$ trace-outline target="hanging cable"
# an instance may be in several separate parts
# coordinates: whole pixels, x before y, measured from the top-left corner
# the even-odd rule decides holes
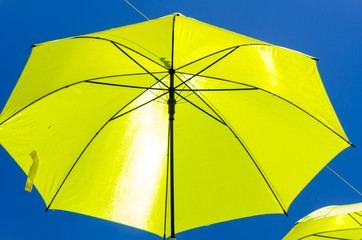
[[[342,180],[355,191],[361,196],[362,196],[362,194],[355,188],[342,177],[333,170],[327,165],[325,166],[336,175]]]
[[[124,1],[127,3],[138,12],[144,17],[148,20],[151,20],[148,18],[141,12],[139,10],[126,0]]]

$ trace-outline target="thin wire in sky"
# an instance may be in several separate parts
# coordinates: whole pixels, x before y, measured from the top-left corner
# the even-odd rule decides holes
[[[148,20],[151,20],[147,17],[140,11],[129,2],[126,0],[124,1],[127,3],[138,12],[144,17]]]

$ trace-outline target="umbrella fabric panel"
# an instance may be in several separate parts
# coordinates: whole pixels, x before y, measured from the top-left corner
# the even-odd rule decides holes
[[[283,212],[267,185],[248,155],[228,127],[199,109],[179,97],[176,105],[175,124],[175,195],[175,221],[176,233],[186,230],[215,223],[259,214]],[[205,107],[194,94],[186,98],[198,106]]]
[[[255,44],[265,44],[267,43],[242,35],[205,23],[198,21],[197,20],[180,15],[175,17],[174,34],[174,68],[178,69],[185,65],[198,60],[220,50],[240,45]]]
[[[27,175],[29,171],[29,168],[32,164],[32,160],[29,154],[35,150],[39,158],[39,168],[35,177],[34,184],[43,198],[46,204],[49,205],[63,181],[75,162],[89,142],[107,121],[123,107],[136,96],[140,94],[142,90],[138,89],[127,89],[83,83],[69,87],[48,96],[28,107],[0,126],[0,142],[16,161]]]
[[[80,213],[113,221],[148,231],[163,236],[164,230],[166,198],[167,154],[168,116],[167,105],[163,100],[159,102],[155,101],[136,109],[109,122],[99,133],[86,150],[75,166],[51,205],[51,209],[60,209]],[[154,97],[153,93],[147,92],[130,104],[131,108],[136,108],[140,104]]]
[[[140,73],[148,73],[133,60],[110,42],[93,39],[81,39],[73,38],[45,43],[35,47],[32,52],[29,60],[15,88],[0,117],[0,123],[5,121],[23,108],[47,95],[78,83],[79,84],[88,80],[100,81],[121,75]],[[156,72],[165,71],[165,69],[153,62],[142,57],[138,54],[133,53],[135,58],[139,61],[147,61],[147,67],[150,72]],[[155,78],[145,78],[135,84],[149,87],[158,81]]]
[[[126,47],[157,63],[164,67],[169,68],[171,63],[172,37],[173,15],[169,15],[164,17],[140,23],[95,33],[82,36],[80,37],[85,37],[98,38],[103,41],[113,41],[118,44]]]
[[[243,91],[231,91],[227,92],[213,91],[202,92],[198,94],[213,107],[231,128],[239,138],[263,173],[280,202],[285,212],[291,203],[298,194],[317,173],[336,155],[349,145],[327,128],[308,115],[277,97],[259,90],[245,90]],[[195,87],[199,88],[195,82]]]
[[[226,82],[231,81],[240,84],[240,88],[247,86],[251,86],[256,87],[282,98],[305,111],[329,127],[343,138],[349,141],[342,128],[326,93],[318,72],[316,61],[303,54],[286,49],[270,45],[241,45],[237,48],[231,48],[204,58],[199,61],[177,69],[176,72],[187,73],[187,74],[208,77],[210,81],[221,81]]]

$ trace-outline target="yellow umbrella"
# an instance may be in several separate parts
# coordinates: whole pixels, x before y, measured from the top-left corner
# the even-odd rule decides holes
[[[362,203],[358,203],[356,204],[337,206],[330,206],[319,209],[298,221],[295,226],[282,240],[297,240],[301,239],[310,240],[334,239],[347,240],[362,240]]]
[[[341,126],[325,91],[316,66],[316,59],[301,53],[273,45],[203,23],[179,14],[171,15],[137,24],[90,34],[34,45],[30,58],[17,84],[0,117],[0,142],[28,176],[27,190],[34,184],[44,200],[48,209],[58,209],[80,213],[117,222],[145,230],[166,237],[185,230],[215,223],[259,214],[286,213],[292,201],[316,174],[336,155],[351,144]]]

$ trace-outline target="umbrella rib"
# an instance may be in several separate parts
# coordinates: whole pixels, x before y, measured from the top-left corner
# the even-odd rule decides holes
[[[154,75],[138,62],[128,54],[119,46],[118,46],[116,42],[112,41],[110,42],[124,54],[134,62],[140,67],[154,78],[157,82],[162,84],[163,85],[167,88],[168,86],[165,84],[159,79]],[[121,46],[123,46],[122,44]]]
[[[165,92],[167,93],[164,93],[144,103],[126,112],[117,116],[111,117],[113,118],[109,121],[112,121],[131,112],[135,111],[133,110],[137,110],[137,109],[142,107],[154,101],[167,94],[169,92]]]
[[[105,123],[96,133],[91,139],[88,143],[84,148],[74,163],[70,169],[62,182],[56,192],[51,201],[47,207],[45,211],[47,212],[51,206],[59,192],[62,187],[70,174],[79,160],[82,156],[89,146],[93,141],[96,137],[103,129],[108,123],[115,119],[114,117],[133,102],[147,91],[149,90],[145,90],[130,101],[126,104],[120,109],[108,120]],[[167,94],[165,93],[160,96]],[[141,107],[142,106],[138,106],[137,108]],[[150,100],[148,103],[151,102]],[[141,105],[144,106],[145,104]],[[132,111],[135,110],[134,108]]]
[[[222,89],[191,89],[193,90],[189,89],[185,89],[179,90],[180,92],[185,91],[193,91],[197,92],[206,91],[234,91],[251,90],[258,90],[257,86],[252,88],[238,88]]]
[[[169,70],[166,67],[159,63],[146,56],[135,50],[125,45],[110,39],[100,37],[84,36],[79,36],[71,38],[74,39],[80,39],[84,38],[98,40],[102,40],[107,41],[113,43],[115,43],[132,51],[143,57],[148,60],[154,63],[167,70]]]
[[[80,81],[62,87],[51,92],[46,94],[30,103],[19,110],[6,119],[2,122],[1,121],[0,126],[9,120],[16,115],[32,105],[37,102],[46,97],[63,89],[65,89],[72,86],[85,82],[86,81]]]
[[[185,98],[188,98],[190,96],[194,94],[193,92],[189,93],[188,95],[184,96]],[[182,100],[177,101],[177,103],[182,104],[182,102],[181,102]],[[179,95],[179,93],[177,93],[177,97],[176,98],[178,98]],[[176,94],[176,91],[175,91]],[[177,100],[177,99],[176,99]],[[186,103],[186,102],[185,103]]]
[[[186,98],[176,92],[175,93],[187,102],[189,103],[198,109],[214,119],[224,125],[225,125],[227,124],[223,121],[213,116],[209,113],[204,110],[200,107],[195,104]]]
[[[186,64],[174,70],[179,70],[185,67],[190,65],[207,58],[222,52],[232,49],[246,46],[261,45],[272,46],[269,44],[241,44],[243,45],[238,45],[226,48],[212,53],[200,58]]]
[[[237,82],[232,80],[229,80],[222,78],[215,77],[203,75],[197,74],[197,76],[205,78],[209,78],[209,79],[221,81],[235,84],[244,86],[252,88],[256,88],[260,89],[257,87],[249,84]],[[177,72],[181,74],[193,75],[195,74],[179,71]]]
[[[327,236],[320,235],[323,234],[337,232],[349,230],[360,230],[360,228],[347,228],[345,229],[341,229],[328,231],[320,232],[308,235],[298,239],[301,239],[299,240],[305,239],[312,236],[324,237],[328,238]],[[351,239],[337,238],[330,237],[328,237],[333,239],[352,240]]]
[[[179,89],[175,89],[175,93],[177,91],[180,91],[180,93],[188,87],[185,85],[184,85],[181,90]],[[180,96],[178,94],[175,99],[177,102],[177,98]],[[180,78],[179,76],[175,74],[177,78],[181,79]],[[192,92],[188,95],[187,96],[194,94]]]
[[[103,79],[108,78],[119,77],[137,75],[145,75],[149,73],[135,73],[133,74],[127,74],[111,75],[102,77],[98,77],[80,81],[72,83],[57,89],[50,92],[38,98],[22,108],[0,123],[0,126],[18,114],[35,103],[41,100],[50,95],[59,91],[78,84],[88,82],[95,80]],[[157,73],[165,73],[163,72],[154,72]]]
[[[180,79],[183,82],[181,83],[174,88],[176,89],[181,86],[185,84],[195,77],[199,75],[201,73],[208,69],[223,59],[228,56],[238,48],[239,47],[234,47],[233,49],[221,57],[198,72],[197,74],[193,75],[189,78],[184,81]]]
[[[186,64],[176,69],[177,70],[179,70],[185,67],[190,65],[207,58],[227,50],[234,48],[244,47],[249,46],[263,46],[278,47],[276,46],[271,44],[263,43],[252,43],[248,44],[245,44],[237,45],[220,50],[212,53],[200,58]],[[302,53],[298,52],[299,53],[310,58],[314,60],[318,60],[317,58],[306,55]],[[295,50],[290,50],[293,51]]]
[[[245,144],[228,123],[220,116],[213,107],[204,100],[198,93],[194,92],[194,94],[212,110],[225,124],[225,126],[229,129],[239,142],[247,153],[250,158],[262,176],[267,185],[278,203],[285,215],[288,216],[288,215],[277,195],[272,186],[267,179],[266,175],[265,175],[261,169],[261,167],[257,164],[256,160],[252,155],[251,153],[247,148]],[[188,88],[191,89],[191,87],[187,86],[189,85],[185,83]]]
[[[354,218],[349,212],[348,214],[349,216],[362,227],[362,223],[361,223]]]
[[[305,110],[294,103],[279,95],[271,92],[265,89],[255,86],[248,84],[241,83],[234,81],[221,78],[214,77],[202,75],[200,75],[196,74],[200,77],[202,77],[217,80],[233,83],[242,85],[252,87],[272,95],[292,105],[305,113],[314,119],[327,128],[351,146],[355,148],[355,145],[353,144],[338,133],[330,127],[314,116],[310,113]],[[182,73],[184,74],[188,74],[192,75],[194,74],[186,73]]]
[[[314,234],[310,236],[314,236],[324,238],[334,239],[341,240],[353,240],[351,239],[343,238],[333,237],[322,235],[317,234]]]
[[[129,88],[134,88],[150,90],[155,90],[168,91],[168,89],[162,88],[158,88],[137,86],[128,85],[116,84],[100,82],[92,81],[85,81],[88,83],[103,85],[112,86],[122,87]]]

